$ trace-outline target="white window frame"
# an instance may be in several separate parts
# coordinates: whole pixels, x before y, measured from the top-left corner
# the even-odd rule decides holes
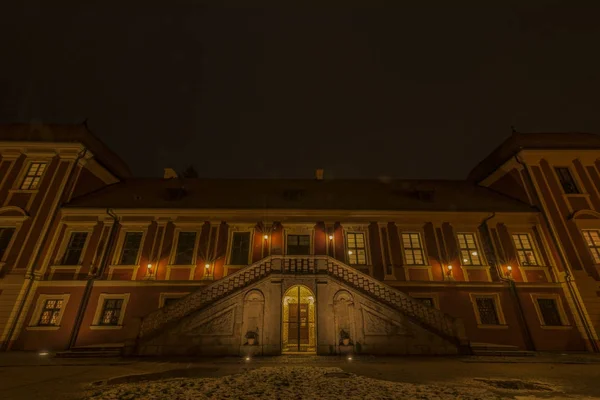
[[[475,231],[471,231],[461,230],[455,234],[456,238],[457,246],[459,253],[459,260],[462,267],[466,267],[468,268],[475,267],[479,268],[488,266],[486,259],[482,250],[481,241],[479,236],[479,232]],[[460,246],[459,235],[473,235],[477,254],[480,260],[480,264],[477,265],[473,264],[465,264],[462,254],[462,250],[472,250],[470,249],[462,249]]]
[[[14,182],[14,185],[12,191],[15,192],[34,193],[38,192],[41,185],[45,177],[51,162],[51,158],[42,158],[35,157],[26,160],[19,173],[17,178]],[[37,187],[33,189],[22,189],[25,179],[27,175],[33,164],[45,164],[44,170],[40,178],[39,183]]]
[[[478,328],[487,329],[508,329],[503,311],[502,306],[500,293],[469,293],[469,295],[472,305],[476,319]],[[478,298],[490,298],[494,300],[497,315],[499,324],[495,325],[483,324],[481,318],[477,304],[476,299]]]
[[[298,258],[313,256],[314,254],[314,230],[315,225],[313,224],[309,225],[305,224],[287,224],[283,226],[284,232],[283,254],[286,256],[295,257],[300,257]],[[308,235],[310,242],[309,254],[305,255],[288,255],[288,235]]]
[[[252,263],[254,240],[255,231],[254,226],[240,226],[234,225],[229,227],[227,248],[226,251],[226,267],[239,268]],[[232,253],[233,249],[233,239],[235,233],[250,233],[249,248],[247,259],[247,264],[231,264]],[[210,239],[208,244],[210,246]]]
[[[66,227],[57,252],[56,253],[56,258],[50,268],[50,274],[49,279],[51,280],[54,274],[57,269],[66,270],[74,270],[75,274],[79,274],[82,267],[82,263],[85,258],[90,241],[97,223],[96,221],[92,222],[88,221],[84,222],[72,222],[68,221],[62,224]],[[79,262],[75,265],[63,265],[62,263],[72,234],[82,232],[87,233],[86,240],[81,252]],[[62,225],[58,231],[59,233],[62,229]]]
[[[440,310],[440,308],[439,293],[435,292],[409,292],[408,295],[414,299],[431,298],[433,301],[434,308]]]
[[[565,165],[561,164],[559,165],[553,165],[551,168],[554,175],[557,183],[563,196],[579,196],[586,195],[585,188],[579,178],[578,174],[574,173],[573,167],[570,165]],[[559,176],[557,172],[556,168],[565,168],[568,170],[571,177],[577,189],[578,193],[566,193],[563,187]]]
[[[403,230],[399,232],[400,247],[402,252],[403,260],[403,265],[410,268],[417,267],[425,267],[429,266],[427,254],[424,241],[424,236],[421,231],[413,230]],[[406,253],[404,245],[404,240],[403,235],[409,235],[413,234],[417,234],[419,239],[420,247],[422,254],[423,264],[408,264]]]
[[[371,270],[371,265],[370,250],[370,244],[369,231],[368,226],[354,226],[347,224],[342,225],[344,238],[344,243],[345,259],[347,264],[358,269],[362,268]],[[365,254],[365,264],[350,264],[349,255],[350,250],[348,246],[348,234],[362,234],[364,238]],[[386,269],[384,265],[384,271]]]
[[[585,232],[589,232],[591,231],[596,232],[600,237],[600,229],[581,229],[581,232],[584,243],[594,263],[594,265],[600,265],[600,261],[596,262],[596,257],[594,257],[594,252],[593,254],[592,249],[597,249],[599,260],[600,258],[600,246],[590,246],[587,242],[587,240],[585,236]]]
[[[127,270],[132,269],[132,276],[131,280],[136,280],[138,271],[140,267],[140,262],[144,247],[149,227],[148,223],[141,224],[137,223],[132,224],[125,222],[120,224],[121,225],[116,248],[112,258],[112,263],[109,267],[108,275],[108,279],[111,280],[115,270]],[[127,232],[141,232],[142,236],[135,264],[125,265],[127,264],[120,264],[120,260],[121,258]]]
[[[166,269],[166,280],[170,280],[170,277],[172,269],[185,269],[189,270],[188,280],[193,280],[198,260],[198,254],[200,239],[202,232],[202,226],[196,223],[188,225],[186,224],[178,224],[174,231],[174,235],[172,244],[171,253],[169,256],[169,263]],[[186,265],[181,265],[175,264],[179,235],[183,232],[195,232],[196,234],[192,259],[192,264]]]
[[[26,328],[26,330],[47,330],[54,331],[60,329],[62,319],[70,297],[70,294],[40,294],[36,301],[36,305],[32,314],[29,324]],[[60,310],[57,319],[57,325],[38,325],[42,313],[47,300],[63,300],[63,305]]]
[[[98,298],[98,301],[93,320],[93,323],[90,327],[91,330],[117,330],[123,328],[123,322],[127,308],[128,303],[130,298],[130,293],[122,293],[118,294],[106,293],[101,293]],[[112,300],[114,299],[122,299],[123,301],[119,318],[118,325],[103,325],[99,324],[100,320],[101,320],[105,302],[107,300]]]
[[[531,293],[530,295],[540,323],[540,327],[543,329],[552,330],[560,330],[571,329],[572,327],[570,324],[562,302],[561,296],[557,294],[553,293]],[[558,326],[545,325],[543,315],[539,307],[538,299],[550,299],[555,300],[555,302],[560,319],[562,325]]]
[[[510,231],[510,237],[511,243],[515,252],[516,260],[518,264],[521,268],[536,268],[543,267],[544,258],[542,258],[538,248],[538,244],[534,234],[529,230],[525,231],[521,230],[519,231]],[[518,253],[519,249],[518,249],[514,240],[513,235],[527,235],[527,236],[532,248],[531,250],[534,254],[537,264],[535,265],[524,265],[522,264]]]

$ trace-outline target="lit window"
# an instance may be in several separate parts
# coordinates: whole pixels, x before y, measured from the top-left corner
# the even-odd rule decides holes
[[[193,264],[194,258],[194,253],[196,238],[196,232],[180,232],[178,238],[175,257],[174,259],[175,265],[189,265]]]
[[[46,163],[31,163],[20,187],[20,189],[25,190],[32,190],[37,189],[39,185],[44,172],[46,167]]]
[[[460,233],[457,235],[461,257],[462,265],[471,265],[478,266],[483,265],[479,249],[477,243],[475,234],[471,233]]]
[[[86,232],[72,232],[63,258],[62,265],[79,265],[82,256],[82,252],[85,245],[88,233]]]
[[[478,297],[474,300],[476,301],[477,311],[479,315],[479,320],[482,325],[500,325],[495,299],[488,297]]]
[[[520,264],[523,266],[535,266],[539,265],[533,246],[530,235],[528,234],[513,234],[512,236],[515,246]]]
[[[537,300],[539,309],[541,314],[544,326],[561,326],[563,325],[558,308],[557,304],[556,299],[552,298],[538,298]]]
[[[250,232],[234,232],[232,236],[232,240],[230,262],[231,265],[247,265],[249,260],[250,238]]]
[[[571,173],[568,167],[556,167],[555,170],[558,176],[561,185],[565,194],[575,194],[580,193],[575,182]]]
[[[425,265],[424,254],[423,248],[421,242],[420,233],[402,233],[402,240],[404,252],[405,261],[407,265]]]
[[[347,235],[347,239],[348,261],[350,265],[366,265],[366,261],[365,238],[364,233],[349,232]]]
[[[59,320],[60,312],[63,306],[63,299],[49,299],[45,301],[38,323],[39,326],[57,326]]]
[[[600,231],[596,230],[583,230],[582,232],[585,239],[588,247],[591,253],[596,264],[600,264]]]
[[[1,261],[7,249],[10,242],[15,231],[15,228],[0,228],[0,259]]]
[[[140,248],[143,235],[143,232],[126,232],[124,240],[123,247],[119,264],[124,265],[133,265],[137,264],[138,260],[138,256]]]
[[[110,325],[115,326],[119,324],[120,315],[123,303],[123,299],[106,299],[104,303],[99,325]]]
[[[287,235],[287,255],[310,255],[310,235]]]

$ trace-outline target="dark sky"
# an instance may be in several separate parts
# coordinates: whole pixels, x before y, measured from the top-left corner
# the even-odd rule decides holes
[[[572,1],[438,1],[409,6],[398,0],[386,6],[365,0],[369,7],[308,6],[334,2],[314,2],[293,8],[287,0],[287,6],[237,7],[255,2],[147,1],[20,1],[0,4],[0,122],[31,121],[79,123],[87,117],[90,128],[128,162],[136,175],[160,175],[164,166],[179,169],[192,163],[203,177],[312,177],[315,168],[324,167],[327,177],[464,178],[470,169],[510,133],[511,124],[521,131],[600,131],[600,6]]]

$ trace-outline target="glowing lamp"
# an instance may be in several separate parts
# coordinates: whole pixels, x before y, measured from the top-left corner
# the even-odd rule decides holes
[[[333,235],[329,235],[328,239],[329,237],[329,240],[333,240]]]
[[[449,271],[452,271],[453,267],[452,265],[448,265],[447,267]]]
[[[208,269],[210,268],[210,264],[206,263],[208,264],[205,264],[205,268]]]
[[[265,234],[264,237],[265,241],[266,240],[268,239],[268,235]]]
[[[147,263],[147,269],[150,270],[151,270],[152,266],[153,265],[149,263],[148,265]]]
[[[246,357],[245,358],[246,361],[250,361],[251,358],[248,356]]]
[[[507,269],[509,272],[512,271],[512,266],[508,265],[507,268]]]
[[[352,361],[352,356],[348,356],[347,359],[348,361]]]
[[[348,254],[351,255],[354,253],[352,251],[348,251]]]
[[[37,354],[40,356],[45,356],[49,355],[49,352],[45,351],[42,351]]]

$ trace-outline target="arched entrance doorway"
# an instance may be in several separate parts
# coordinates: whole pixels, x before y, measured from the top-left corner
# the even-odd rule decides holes
[[[286,354],[293,353],[316,353],[316,329],[315,306],[315,297],[311,290],[305,286],[301,285],[296,285],[289,288],[285,293],[283,297],[282,340],[282,353]]]

